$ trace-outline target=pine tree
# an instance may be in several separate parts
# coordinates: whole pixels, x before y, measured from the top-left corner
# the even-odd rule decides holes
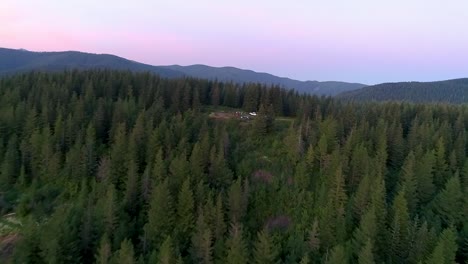
[[[457,252],[456,234],[454,230],[449,228],[444,230],[441,234],[434,250],[428,259],[427,258],[426,264],[448,264],[455,263],[456,252]]]
[[[257,111],[259,96],[259,88],[254,85],[248,85],[250,86],[246,87],[245,92],[243,107],[247,112]]]
[[[447,164],[445,154],[446,156],[446,151],[443,138],[440,138],[437,143],[435,151],[435,161],[434,178],[434,182],[437,187],[442,187],[447,179],[447,174],[448,166]]]
[[[361,264],[373,264],[375,263],[373,255],[372,243],[370,239],[368,239],[364,246],[359,253],[358,258],[358,263]]]
[[[435,235],[433,231],[428,229],[427,222],[423,222],[419,227],[417,221],[414,222],[417,228],[416,234],[414,236],[410,250],[408,261],[410,263],[417,263],[425,259],[429,254],[433,247],[433,243],[436,239]]]
[[[309,248],[313,253],[317,253],[320,248],[320,238],[319,236],[320,234],[318,221],[315,219],[312,225],[312,228],[309,234],[308,242]]]
[[[309,256],[307,254],[303,256],[300,261],[299,264],[307,264],[311,263],[310,260]]]
[[[344,239],[345,233],[345,208],[347,197],[345,190],[345,184],[341,166],[341,164],[337,169],[329,187],[328,202],[326,206],[327,213],[327,217],[324,221],[326,226],[328,226],[329,232],[331,236],[328,238],[329,242],[325,244],[327,245],[331,242],[332,245],[333,241],[340,242]],[[327,232],[324,232],[322,234],[327,234]],[[324,231],[326,230],[322,228],[323,232]]]
[[[26,217],[22,230],[23,239],[19,240],[14,249],[13,256],[13,263],[28,263],[41,264],[46,262],[41,255],[40,242],[40,235],[39,228],[36,223],[31,216],[27,218]]]
[[[169,235],[164,241],[160,247],[158,256],[157,260],[158,262],[156,263],[165,264],[174,264],[176,263],[176,259],[174,254],[172,238]]]
[[[97,204],[98,212],[100,216],[99,218],[102,222],[103,228],[103,232],[107,234],[112,234],[117,223],[118,217],[118,211],[117,213],[118,207],[117,194],[115,188],[113,184],[109,184],[105,190],[104,197],[100,198]]]
[[[112,183],[114,183],[118,189],[124,189],[120,187],[122,186],[127,172],[127,164],[126,160],[127,154],[127,146],[125,126],[124,124],[119,124],[116,130],[111,150],[111,156],[110,154],[111,162],[110,166],[112,177]]]
[[[326,259],[324,263],[329,264],[344,264],[348,263],[348,259],[345,248],[341,245],[337,245],[331,250],[329,255],[327,259]]]
[[[353,250],[356,254],[365,247],[368,240],[372,245],[376,241],[378,229],[377,228],[377,221],[375,213],[375,210],[372,206],[363,216],[361,220],[358,228],[354,231],[353,236],[352,245],[353,243]]]
[[[179,192],[176,210],[177,217],[176,220],[176,231],[178,235],[178,240],[179,244],[184,245],[190,235],[191,232],[194,227],[194,203],[192,190],[190,188],[190,178],[187,178],[184,182]]]
[[[115,253],[114,260],[113,262],[117,264],[136,264],[136,262],[134,254],[134,250],[133,245],[130,240],[126,239],[124,240],[123,240],[120,246],[120,249]]]
[[[443,245],[438,245],[430,256],[425,262],[425,264],[440,264],[447,263],[446,261],[445,263],[444,249]]]
[[[192,237],[192,248],[191,248],[193,263],[201,263],[208,264],[213,263],[213,259],[212,255],[213,251],[213,245],[212,247],[213,240],[212,233],[206,222],[203,212],[204,211],[200,211],[197,221],[195,231]]]
[[[172,203],[172,198],[169,192],[167,180],[162,183],[156,186],[153,192],[148,213],[148,221],[144,228],[145,234],[145,239],[152,241],[154,247],[155,246],[162,242],[165,237],[172,232],[174,225],[173,221],[174,219]]]
[[[371,184],[372,184],[370,174],[366,173],[360,182],[352,200],[353,210],[353,216],[355,220],[359,220],[366,211],[368,208],[371,201],[370,193],[371,195],[372,191],[370,190],[373,190]]]
[[[84,161],[86,169],[84,170],[86,171],[88,175],[94,175],[95,171],[97,167],[96,140],[96,132],[94,127],[92,123],[90,123],[86,131],[86,136],[84,148],[84,157],[85,161]]]
[[[287,135],[284,140],[285,145],[288,152],[288,156],[291,161],[292,164],[296,164],[299,160],[304,151],[304,145],[301,133],[301,130],[303,129],[295,127],[293,123],[291,123]]]
[[[220,90],[217,84],[216,83],[212,89],[211,98],[211,104],[214,106],[218,106],[220,103],[220,99],[221,95],[220,94]]]
[[[457,174],[450,178],[447,182],[444,189],[434,198],[434,202],[432,206],[433,210],[440,219],[445,226],[460,225],[463,221],[463,194],[458,174]]]
[[[369,159],[368,155],[367,150],[363,145],[359,145],[354,149],[352,154],[350,164],[350,172],[348,178],[348,187],[351,191],[355,190],[362,178],[362,177],[366,175],[368,170],[369,164]]]
[[[417,181],[417,189],[418,199],[422,204],[426,204],[431,200],[435,190],[433,180],[433,175],[435,160],[434,151],[429,151],[423,155],[423,157],[416,162],[415,173]]]
[[[224,262],[228,264],[242,264],[248,262],[248,254],[246,245],[244,241],[243,234],[242,226],[235,224],[231,225],[230,235],[226,245],[227,245],[227,254],[226,258]]]
[[[376,129],[376,134],[377,138],[375,141],[376,156],[377,162],[379,166],[379,171],[376,173],[379,173],[383,175],[385,175],[387,166],[386,167],[388,156],[388,145],[386,136],[387,132],[387,125],[383,119],[379,119]]]
[[[96,261],[97,264],[108,264],[110,263],[111,251],[111,247],[107,237],[107,234],[105,234],[101,239],[99,248],[97,253],[95,257]]]
[[[409,220],[409,216],[406,199],[405,198],[405,191],[406,190],[402,189],[395,198],[393,202],[392,210],[393,214],[392,219],[390,226],[389,249],[388,253],[390,259],[392,263],[401,263],[405,262],[408,255],[408,240]]]
[[[150,184],[155,185],[153,184],[158,184],[165,180],[167,176],[166,168],[164,163],[163,156],[163,150],[159,149],[156,154],[153,162],[152,171],[151,169],[152,174]]]
[[[261,104],[259,111],[256,116],[253,123],[253,127],[255,134],[255,135],[260,136],[258,137],[265,136],[268,132],[268,118],[266,115],[266,110],[264,106],[262,105]]]
[[[190,173],[190,169],[188,161],[187,161],[185,152],[179,155],[175,158],[174,158],[170,164],[169,169],[171,176],[170,186],[171,190],[177,191],[178,188],[184,181]]]
[[[190,167],[191,175],[196,179],[204,179],[205,175],[206,163],[206,158],[204,153],[203,153],[199,142],[198,142],[194,145],[190,159]]]
[[[219,194],[216,199],[216,203],[215,205],[213,218],[214,226],[214,236],[216,240],[221,240],[224,235],[226,231],[226,226],[224,212],[223,202],[221,194]]]
[[[257,233],[257,239],[253,247],[254,248],[253,255],[253,262],[259,264],[272,264],[277,262],[276,258],[277,254],[274,243],[271,239],[271,237],[266,230],[262,230]]]
[[[15,177],[18,172],[19,168],[19,154],[17,148],[17,136],[12,136],[8,142],[6,152],[4,156],[3,163],[1,163],[0,172],[0,189],[5,190],[9,189],[15,180]]]
[[[136,160],[129,160],[128,163],[128,168],[127,175],[125,183],[125,190],[124,203],[127,210],[132,215],[136,215],[136,213],[138,201],[137,202],[138,194],[137,196],[138,188],[139,176],[137,170],[137,165],[135,161]]]
[[[387,215],[388,217],[387,209],[387,205],[386,201],[387,199],[385,191],[385,182],[382,175],[378,174],[374,180],[373,179],[371,198],[371,202],[370,207],[374,209],[375,213],[377,230],[378,230],[376,239],[374,242],[374,248],[377,253],[375,257],[377,261],[382,261],[382,257],[385,256],[388,249],[387,244],[388,239],[386,235],[387,221]]]
[[[400,188],[405,188],[405,196],[407,203],[409,213],[412,214],[415,212],[418,205],[418,194],[417,183],[415,173],[415,157],[413,152],[411,151],[408,155],[404,162],[400,175],[400,184],[399,182]]]
[[[242,195],[242,190],[241,181],[239,178],[238,180],[234,182],[231,186],[229,190],[229,210],[230,220],[232,223],[236,223],[240,222],[241,218],[242,218],[244,213],[244,209]]]
[[[388,153],[389,151],[388,160],[389,164],[393,170],[394,169],[400,168],[404,159],[404,147],[403,130],[400,124],[393,123],[390,127],[388,131]],[[389,184],[391,187],[394,183],[389,182]]]

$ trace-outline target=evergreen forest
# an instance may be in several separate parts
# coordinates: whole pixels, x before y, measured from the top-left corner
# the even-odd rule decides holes
[[[376,263],[447,264],[468,262],[468,168],[467,147],[468,105],[356,102],[307,95],[275,86],[210,81],[185,77],[167,79],[148,73],[133,73],[128,71],[90,70],[53,73],[34,72],[0,78],[0,263],[97,263],[101,264],[186,263],[268,264],[275,263],[371,264]],[[248,119],[212,117],[213,112],[232,113],[257,113]]]

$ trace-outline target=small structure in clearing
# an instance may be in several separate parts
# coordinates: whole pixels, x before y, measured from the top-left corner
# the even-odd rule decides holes
[[[210,118],[222,120],[235,119],[246,121],[250,120],[256,116],[257,114],[254,112],[248,113],[240,111],[230,112],[218,111],[220,112],[212,112],[209,116]]]

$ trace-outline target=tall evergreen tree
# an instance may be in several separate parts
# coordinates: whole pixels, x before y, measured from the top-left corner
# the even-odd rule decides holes
[[[346,251],[344,246],[340,245],[337,245],[331,250],[328,257],[325,261],[324,263],[329,264],[343,264],[348,263],[348,259]]]
[[[373,255],[372,244],[371,240],[369,239],[361,250],[358,256],[358,263],[361,264],[373,264],[375,263]]]
[[[160,243],[171,233],[174,226],[173,220],[174,220],[173,204],[171,194],[169,193],[167,180],[162,183],[156,186],[153,193],[148,214],[148,221],[144,228],[145,232],[144,239],[152,242],[154,247],[155,247]]]
[[[405,189],[402,189],[397,195],[393,201],[392,212],[393,216],[390,224],[389,247],[389,255],[391,263],[400,263],[405,262],[408,255],[408,243],[409,221],[409,216],[405,194]]]
[[[132,264],[136,263],[135,257],[134,254],[134,249],[132,244],[130,240],[125,239],[121,244],[120,248],[116,253],[114,257],[114,263],[119,264]]]
[[[440,264],[444,264],[455,263],[455,260],[457,248],[456,239],[456,235],[453,229],[445,229],[441,234],[434,250],[426,261],[427,264],[433,264],[437,263]]]
[[[266,230],[261,230],[263,231],[258,232],[256,241],[253,248],[254,248],[253,255],[253,262],[259,264],[265,264],[276,263],[277,261],[276,256],[277,258],[277,253],[275,247],[275,246],[271,238],[271,237]]]
[[[248,253],[246,245],[244,240],[242,226],[236,224],[232,224],[231,227],[230,234],[229,238],[227,242],[227,255],[224,263],[233,264],[239,264],[248,262]]]

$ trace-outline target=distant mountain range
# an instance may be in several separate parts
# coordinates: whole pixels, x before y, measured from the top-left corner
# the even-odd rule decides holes
[[[345,92],[338,95],[339,98],[356,101],[404,101],[421,103],[432,102],[453,103],[457,104],[468,103],[468,78],[458,79],[433,82],[409,82],[387,83],[372,86],[368,86],[357,90]]]
[[[181,66],[175,65],[173,66],[166,66],[165,68],[181,72],[189,76],[206,79],[216,79],[222,81],[233,81],[239,83],[249,82],[258,83],[263,83],[271,85],[279,85],[286,88],[291,88],[301,92],[305,92],[320,95],[336,95],[343,92],[359,89],[364,87],[367,85],[356,83],[351,83],[331,81],[324,82],[314,81],[300,81],[276,76],[266,73],[261,73],[249,70],[245,70],[232,67],[220,67],[220,68],[203,65]]]
[[[278,85],[282,87],[311,94],[333,96],[343,92],[359,89],[367,85],[357,83],[335,82],[301,81],[276,76],[266,73],[260,73],[249,70],[245,70],[232,67],[212,67],[204,65],[180,66],[176,65],[170,66],[154,66],[125,59],[117,56],[105,54],[93,54],[74,51],[54,52],[34,52],[23,50],[0,48],[0,76],[7,75],[35,70],[42,71],[58,71],[66,69],[94,69],[101,68],[121,70],[127,70],[139,72],[149,72],[157,74],[163,77],[172,78],[186,76],[198,78],[225,81],[232,81],[238,83],[263,83],[269,85]]]
[[[105,54],[93,54],[74,51],[54,52],[33,52],[21,49],[21,50],[0,48],[0,75],[7,75],[24,72],[33,71],[59,71],[67,69],[87,69],[104,68],[120,70],[143,71],[151,72],[162,76],[171,78],[185,76],[181,72],[172,70],[165,67],[157,67],[128,60],[117,56]]]
[[[12,49],[0,48],[0,76],[31,71],[61,71],[67,69],[104,69],[127,70],[138,72],[150,72],[168,78],[174,78],[188,76],[197,78],[239,83],[261,83],[269,85],[276,85],[301,92],[318,95],[333,96],[346,100],[359,101],[393,101],[428,102],[468,103],[468,79],[461,79],[433,82],[409,82],[387,83],[370,86],[357,83],[335,82],[301,81],[275,76],[267,73],[263,73],[231,67],[213,67],[202,65],[181,66],[177,65],[167,66],[154,66],[133,61],[113,55],[105,54],[94,54],[74,51],[54,52],[34,52],[21,49]]]

